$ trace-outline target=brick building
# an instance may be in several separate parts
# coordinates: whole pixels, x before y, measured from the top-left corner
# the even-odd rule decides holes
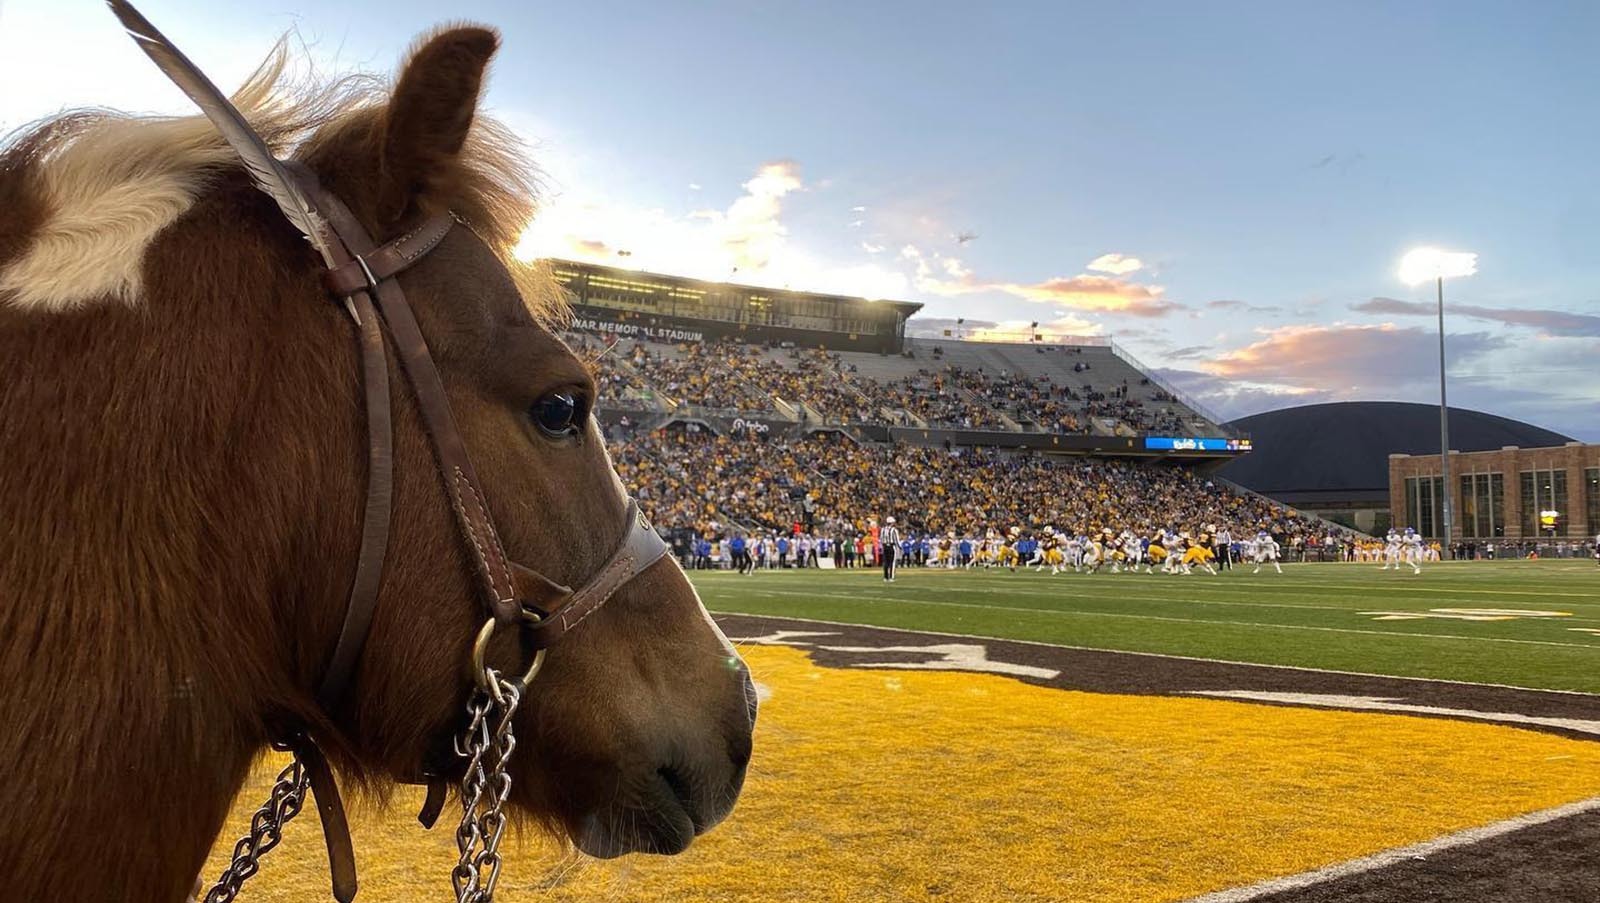
[[[1561,446],[1538,448],[1506,447],[1493,451],[1451,452],[1453,520],[1452,541],[1468,542],[1498,539],[1525,541],[1537,539],[1580,541],[1600,535],[1600,446],[1571,442]],[[1438,538],[1442,527],[1442,481],[1439,455],[1390,454],[1388,463],[1390,508],[1397,526],[1411,525],[1428,538]]]
[[[1439,414],[1438,406],[1403,402],[1333,402],[1276,410],[1234,420],[1230,426],[1253,439],[1254,451],[1222,467],[1219,476],[1289,505],[1377,536],[1391,527],[1421,526],[1421,510],[1407,516],[1403,481],[1396,481],[1391,455],[1433,456],[1432,475],[1438,472]],[[1571,436],[1484,412],[1450,408],[1449,427],[1452,448],[1469,453],[1498,453],[1508,445],[1528,449],[1557,447],[1573,441]],[[1504,492],[1513,490],[1505,481],[1518,482],[1519,467],[1500,468],[1502,492],[1494,510],[1503,510]],[[1521,511],[1504,519],[1503,529],[1511,529]],[[1441,517],[1431,517],[1427,524],[1443,522]],[[1421,476],[1422,469],[1406,473]]]

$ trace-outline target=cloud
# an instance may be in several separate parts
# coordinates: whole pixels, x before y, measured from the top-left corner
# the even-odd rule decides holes
[[[1336,392],[1360,390],[1373,386],[1429,382],[1437,376],[1437,337],[1428,330],[1384,324],[1374,325],[1336,324],[1331,326],[1299,325],[1260,330],[1261,339],[1213,358],[1202,368],[1211,375],[1237,380],[1300,387],[1320,387]],[[1507,344],[1504,339],[1484,333],[1464,333],[1450,336],[1452,358],[1462,363]]]
[[[1178,360],[1199,357],[1211,350],[1211,346],[1205,345],[1192,345],[1173,349],[1164,353],[1164,358]]]
[[[1140,259],[1118,253],[1107,253],[1096,258],[1087,264],[1086,269],[1093,272],[1105,273],[1117,276],[1123,276],[1143,269],[1144,265]]]
[[[520,259],[568,258],[716,281],[735,281],[756,285],[878,298],[907,298],[911,281],[902,268],[861,261],[828,261],[811,252],[792,239],[784,221],[787,204],[807,188],[798,164],[783,159],[759,167],[725,209],[704,206],[680,214],[568,191],[548,204],[522,235],[515,252]]]
[[[1206,307],[1210,309],[1229,310],[1236,310],[1261,313],[1270,312],[1281,312],[1283,308],[1276,306],[1254,305],[1238,300],[1224,299],[1207,302]]]
[[[1155,375],[1208,408],[1221,419],[1228,420],[1278,408],[1338,400],[1339,396],[1331,390],[1305,386],[1254,385],[1223,378],[1207,372],[1178,368],[1165,367],[1151,369]]]
[[[1201,356],[1191,368],[1165,367],[1154,371],[1227,419],[1293,405],[1352,400],[1392,400],[1437,404],[1437,334],[1426,327],[1404,328],[1394,325],[1310,324],[1258,331],[1255,340],[1209,359]],[[1450,396],[1453,406],[1493,412],[1545,426],[1588,441],[1600,440],[1600,419],[1596,419],[1594,395],[1583,375],[1592,372],[1592,362],[1600,353],[1600,339],[1543,337],[1530,342],[1483,333],[1451,334]],[[1189,348],[1156,356],[1168,360],[1182,359]]]
[[[997,321],[965,318],[958,324],[957,318],[943,317],[913,317],[906,323],[906,334],[911,337],[926,338],[947,338],[943,334],[944,330],[951,330],[954,335],[959,330],[962,334],[968,330],[983,329],[992,329],[999,325]]]
[[[1160,317],[1181,309],[1181,305],[1164,298],[1162,287],[1145,285],[1114,277],[1086,274],[1069,277],[1055,277],[1035,284],[981,279],[958,258],[937,256],[932,262],[916,248],[909,245],[902,249],[902,257],[916,261],[917,267],[916,289],[927,293],[947,297],[986,293],[1002,293],[1032,301],[1062,305],[1075,310],[1114,313],[1145,317]],[[935,271],[935,261],[942,275]]]
[[[1455,304],[1451,303],[1445,312],[1508,325],[1534,328],[1548,335],[1566,337],[1600,337],[1600,316],[1546,309],[1501,308]],[[1384,297],[1375,297],[1352,306],[1355,311],[1377,314],[1432,317],[1437,315],[1437,305],[1433,302],[1408,301]]]
[[[958,324],[955,318],[917,317],[907,321],[907,335],[923,338],[959,338],[967,341],[990,342],[1030,342],[1033,335],[1040,335],[1046,343],[1073,337],[1099,336],[1104,334],[1104,327],[1100,324],[1084,319],[1069,311],[1060,311],[1054,320],[1036,322],[1023,319],[997,321],[968,318]],[[943,333],[948,329],[952,334],[947,336]]]
[[[691,191],[700,191],[703,187],[698,183],[690,182],[687,187]]]
[[[803,188],[798,165],[794,161],[783,160],[763,165],[754,177],[744,183],[745,195],[735,200],[720,220],[712,220],[720,226],[722,243],[728,250],[737,269],[761,270],[769,264],[775,250],[788,233],[781,222],[782,198]]]
[[[863,213],[868,209],[864,206],[855,206],[851,208],[851,213]]]
[[[871,243],[872,242],[862,241],[861,246],[866,253],[874,255],[881,253],[885,250],[885,246]]]

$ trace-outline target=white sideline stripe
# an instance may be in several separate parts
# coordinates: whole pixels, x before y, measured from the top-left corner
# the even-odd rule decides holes
[[[1516,817],[1488,825],[1461,831],[1409,846],[1396,848],[1334,865],[1293,875],[1278,877],[1250,885],[1211,893],[1187,899],[1181,903],[1244,903],[1267,895],[1305,888],[1342,878],[1361,874],[1416,858],[1422,858],[1456,848],[1473,844],[1560,819],[1600,810],[1600,796]]]
[[[1274,703],[1311,707],[1407,714],[1419,714],[1485,721],[1502,724],[1543,726],[1600,736],[1600,720],[1589,720],[1441,707],[1404,703],[1392,698],[1352,696],[1348,695],[1240,690],[1217,691],[1195,690],[1180,694],[1221,699]]]
[[[1363,611],[1342,606],[1241,601],[1232,599],[1197,598],[1190,595],[1194,590],[1228,592],[1231,588],[1226,585],[1207,585],[1200,583],[1184,583],[1183,587],[1185,598],[1174,598],[1171,594],[1161,596],[1135,595],[1115,591],[1100,593],[1079,593],[1078,598],[1100,601],[1108,599],[1160,602],[1202,605],[1248,607],[1340,612],[1350,614],[1370,614]],[[1061,599],[1065,595],[1059,590],[1038,590],[1022,588],[1008,589],[1003,594],[1045,598]],[[1424,604],[1435,605],[1450,601],[1458,601],[1466,605],[1483,604],[1480,600],[1467,599],[1451,600],[1436,600],[1426,600]],[[1600,618],[1568,616],[1575,622],[1600,622]],[[1427,612],[1438,609],[1418,609],[1414,612],[1420,617],[1426,617]],[[981,589],[973,591],[996,594],[995,590]],[[1087,588],[1082,584],[1062,584],[1080,588]],[[1398,600],[1402,602],[1424,602],[1424,600]],[[1575,605],[1564,601],[1561,605]],[[1097,583],[1096,588],[1107,585]],[[1519,616],[1523,610],[1516,610]]]
[[[833,598],[876,603],[949,607],[1071,617],[1101,617],[1207,625],[1242,626],[1255,628],[1331,632],[1361,635],[1561,647],[1600,651],[1600,644],[1559,642],[1496,637],[1478,637],[1462,635],[1406,632],[1334,627],[1314,625],[1297,625],[1205,619],[1072,609],[1033,608],[855,594],[823,593],[810,590],[750,590],[751,595],[803,596],[809,598]]]
[[[1330,669],[1312,667],[1218,659],[1183,655],[1064,644],[988,635],[979,635],[861,623],[725,610],[716,610],[711,613],[757,618],[791,621],[799,623],[893,631],[905,633],[954,638],[995,641],[1050,648],[1242,666],[1246,667],[1443,684],[1600,698],[1600,694],[1569,690],[1538,688],[1513,685]]]
[[[1313,595],[1314,593],[1297,592],[1302,589],[1320,590],[1368,589],[1397,590],[1403,593],[1458,593],[1500,596],[1511,595],[1574,597],[1581,599],[1595,600],[1595,592],[1526,591],[1482,589],[1457,586],[1420,586],[1402,579],[1391,583],[1384,579],[1336,584],[1292,582],[1281,581],[1275,574],[1272,580],[1253,581],[1253,575],[1237,575],[1229,580],[1248,581],[1250,585],[1273,585],[1285,593],[1297,595]],[[967,577],[978,580],[985,579],[963,569],[926,568],[926,572],[943,575],[947,579],[955,577]],[[1295,568],[1304,567],[1305,563],[1291,563]],[[1591,601],[1586,603],[1566,603],[1571,604],[1600,604],[1600,602]],[[1336,563],[1311,563],[1332,566]],[[924,574],[923,569],[913,573]],[[1197,586],[1204,581],[1196,581]]]

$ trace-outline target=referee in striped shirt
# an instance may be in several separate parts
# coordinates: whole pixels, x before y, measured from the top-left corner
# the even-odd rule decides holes
[[[885,525],[880,532],[880,556],[882,563],[885,582],[893,582],[896,560],[900,538],[899,532],[895,525],[895,519],[892,515],[885,519]]]

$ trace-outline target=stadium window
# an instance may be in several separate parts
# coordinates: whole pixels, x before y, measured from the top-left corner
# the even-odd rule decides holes
[[[1442,524],[1442,513],[1439,506],[1443,491],[1443,477],[1413,477],[1406,479],[1406,522],[1424,536],[1436,536],[1436,525]]]
[[[1490,474],[1489,495],[1489,501],[1491,508],[1490,524],[1493,537],[1505,537],[1504,490],[1504,478],[1502,473]]]
[[[1476,473],[1461,475],[1459,482],[1459,497],[1461,501],[1460,522],[1463,538],[1491,538],[1504,536],[1503,496],[1503,474]]]
[[[1568,517],[1567,473],[1564,469],[1523,471],[1519,474],[1522,492],[1521,505],[1521,518],[1523,537],[1532,538],[1549,532],[1562,533]],[[1546,530],[1541,518],[1544,511],[1556,511],[1556,517],[1553,529]]]
[[[1600,468],[1589,468],[1585,470],[1586,493],[1586,535],[1591,536],[1600,535]]]

